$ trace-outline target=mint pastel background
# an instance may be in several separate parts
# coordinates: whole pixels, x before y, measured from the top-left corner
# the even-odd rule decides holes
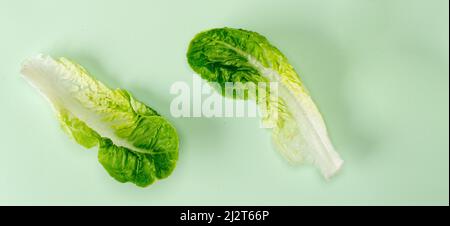
[[[210,1],[110,1],[104,0],[50,1],[0,0],[0,205],[281,205],[449,205],[449,2],[445,0],[307,0],[278,1],[244,0]],[[301,76],[323,114],[333,141],[346,163],[340,174],[327,183],[313,166],[291,167],[272,147],[269,131],[260,129],[258,118],[172,118],[168,105],[174,96],[169,93],[170,85],[177,81],[191,82],[192,72],[187,64],[185,55],[189,42],[198,31],[223,26],[249,29],[263,34],[288,57]],[[180,138],[180,154],[177,168],[170,177],[144,189],[114,181],[97,161],[97,149],[85,150],[63,133],[48,103],[19,76],[20,64],[26,58],[40,52],[70,58],[85,66],[94,76],[112,87],[125,88],[167,117],[177,127]]]

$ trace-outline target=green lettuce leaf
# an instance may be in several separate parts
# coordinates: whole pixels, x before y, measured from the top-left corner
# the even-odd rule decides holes
[[[263,123],[271,123],[276,126],[272,129],[272,138],[277,149],[291,163],[311,162],[317,166],[325,177],[329,178],[339,170],[343,162],[334,148],[328,136],[325,124],[320,113],[294,69],[285,56],[264,37],[258,33],[239,29],[222,28],[210,30],[197,34],[190,44],[187,54],[188,62],[192,69],[209,82],[218,82],[224,91],[226,82],[240,82],[261,83],[278,82],[278,98],[257,98],[259,106],[264,103],[268,106],[277,106],[275,111],[268,111],[268,116],[263,118]]]
[[[54,59],[49,56],[39,55],[24,62],[21,72],[29,83],[40,91],[51,103],[57,114],[59,120],[64,131],[78,143],[87,148],[99,146],[98,158],[100,162],[112,177],[121,182],[131,182],[143,187],[148,186],[156,180],[169,176],[175,167],[178,156],[178,136],[174,127],[155,111],[141,102],[132,97],[127,91],[120,89],[113,90],[91,77],[83,67],[64,58]]]

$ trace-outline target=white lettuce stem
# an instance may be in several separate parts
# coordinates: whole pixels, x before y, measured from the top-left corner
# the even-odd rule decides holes
[[[324,121],[319,111],[311,98],[307,92],[301,85],[301,81],[291,81],[272,69],[265,67],[257,60],[251,56],[246,55],[250,63],[256,67],[261,75],[270,81],[278,83],[278,94],[280,99],[284,102],[288,112],[284,116],[288,115],[287,118],[279,118],[279,120],[286,120],[283,128],[277,128],[273,132],[274,141],[278,149],[289,162],[294,163],[299,163],[305,160],[311,162],[319,168],[324,177],[328,179],[338,172],[342,165],[343,161],[335,150],[329,138]],[[299,78],[297,73],[291,77]],[[289,73],[296,73],[292,69]],[[283,117],[281,113],[277,117]]]
[[[74,67],[80,71],[75,71],[66,67],[58,61],[46,55],[37,55],[24,62],[22,68],[21,72],[26,80],[40,92],[51,104],[57,113],[61,110],[65,109],[85,123],[102,137],[107,137],[112,140],[115,145],[127,148],[134,151],[144,153],[149,153],[149,151],[136,147],[127,140],[123,138],[118,137],[112,127],[111,123],[105,122],[104,117],[101,110],[95,111],[96,103],[87,97],[96,94],[97,89],[102,89],[102,93],[112,92],[101,83],[97,82],[87,75],[80,68]]]
[[[295,142],[305,142],[305,144],[301,145],[302,149],[299,153],[305,156],[306,159],[311,162],[319,168],[324,176],[327,179],[333,176],[341,168],[343,161],[335,150],[329,138],[325,124],[319,111],[309,95],[303,92],[292,92],[283,85],[279,86],[279,92],[280,98],[286,102],[290,114],[292,115],[299,130],[299,135],[304,139],[292,140]]]

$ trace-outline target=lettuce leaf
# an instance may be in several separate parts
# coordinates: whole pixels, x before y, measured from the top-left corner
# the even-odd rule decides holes
[[[49,56],[39,55],[29,59],[24,62],[21,72],[29,83],[40,91],[43,96],[49,100],[57,114],[59,120],[64,131],[78,143],[87,148],[99,146],[98,158],[100,162],[112,177],[121,182],[131,182],[142,187],[152,184],[155,180],[165,178],[170,175],[175,167],[178,156],[178,136],[175,128],[154,110],[135,99],[127,91],[120,89],[113,90],[91,77],[83,67],[65,58],[54,59]]]
[[[264,37],[258,33],[240,29],[226,28],[220,28],[198,33],[191,42],[187,54],[188,62],[192,69],[209,82],[219,83],[222,89],[221,95],[225,95],[223,91],[227,82],[235,82],[265,83],[278,82],[278,98],[257,98],[259,106],[268,101],[268,106],[277,106],[275,112],[268,111],[269,115],[263,118],[264,123],[271,123],[276,126],[272,129],[272,137],[277,150],[291,163],[311,162],[318,167],[326,178],[331,177],[342,167],[343,161],[335,150],[329,138],[325,124],[320,113],[294,69],[285,56]]]

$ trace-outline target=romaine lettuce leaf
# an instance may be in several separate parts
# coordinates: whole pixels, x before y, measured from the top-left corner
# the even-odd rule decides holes
[[[64,58],[54,59],[49,56],[39,55],[24,62],[21,72],[29,83],[38,89],[51,103],[65,132],[81,145],[87,148],[99,146],[98,158],[100,162],[112,177],[121,182],[131,182],[143,187],[148,186],[156,180],[169,176],[175,167],[178,156],[178,136],[174,127],[155,111],[132,97],[127,91],[120,89],[113,90],[91,77],[83,67]]]
[[[224,95],[225,84],[229,82],[242,82],[261,83],[278,82],[278,98],[257,98],[259,106],[264,103],[268,106],[277,106],[274,112],[268,111],[269,115],[263,118],[264,123],[271,123],[276,126],[272,129],[273,141],[280,153],[291,163],[311,162],[317,166],[325,177],[329,178],[339,170],[343,162],[334,148],[328,136],[325,124],[320,113],[294,69],[285,56],[264,37],[258,33],[240,29],[224,28],[210,30],[197,34],[190,44],[187,54],[188,62],[194,71],[207,81],[219,83],[222,89],[222,95]]]

